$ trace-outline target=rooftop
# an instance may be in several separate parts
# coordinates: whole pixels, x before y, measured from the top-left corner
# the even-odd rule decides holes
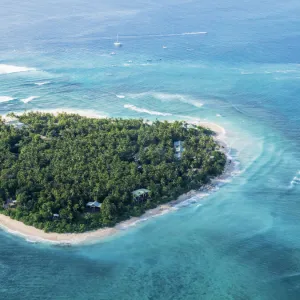
[[[132,192],[132,194],[136,197],[138,197],[142,195],[146,194],[150,192],[150,190],[143,188],[141,189],[139,189]]]
[[[183,141],[174,141],[174,145],[175,147],[182,146],[183,146]]]
[[[182,141],[175,141],[174,144],[175,151],[176,153],[180,153],[184,151],[184,147],[183,146],[184,142]]]
[[[89,202],[85,205],[91,207],[95,207],[100,208],[102,205],[103,204],[96,201],[92,202]]]

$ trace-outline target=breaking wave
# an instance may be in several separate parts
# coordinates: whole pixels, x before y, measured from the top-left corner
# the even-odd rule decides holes
[[[176,94],[158,93],[153,93],[153,97],[162,101],[177,101],[189,104],[199,108],[203,106],[203,103],[199,102],[199,101],[192,98],[188,96],[180,94]]]
[[[34,71],[37,69],[32,68],[16,66],[12,65],[0,64],[0,74],[7,74],[14,73],[25,72]]]
[[[292,188],[296,185],[300,185],[300,171],[298,171],[296,175],[295,175],[290,183],[290,186],[288,187]]]
[[[38,86],[41,86],[52,83],[49,81],[45,81],[43,82],[39,82],[33,83]]]
[[[14,100],[14,98],[7,96],[0,96],[0,103],[7,102],[13,100]]]
[[[176,101],[188,104],[194,106],[198,108],[200,108],[204,105],[200,101],[193,98],[189,96],[181,94],[174,94],[155,92],[144,92],[146,93],[134,94],[130,94],[130,98],[134,98],[151,97],[164,102],[165,101]]]
[[[124,107],[125,108],[138,112],[146,113],[152,115],[166,116],[170,116],[173,114],[168,113],[164,113],[156,111],[153,111],[142,108],[140,108],[130,104],[125,104]]]
[[[37,98],[39,98],[39,96],[30,96],[30,97],[22,99],[21,100],[22,102],[26,104],[27,103]]]

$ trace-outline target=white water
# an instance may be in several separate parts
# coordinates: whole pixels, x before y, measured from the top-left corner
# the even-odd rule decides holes
[[[14,73],[25,72],[34,71],[37,69],[25,67],[19,66],[10,65],[4,64],[0,64],[0,75],[3,74],[7,74]]]
[[[0,96],[0,103],[8,102],[9,101],[14,100],[14,98],[13,97],[5,96]]]
[[[155,111],[150,110],[143,108],[136,107],[135,105],[127,104],[126,105],[125,103],[124,108],[138,112],[144,113],[152,115],[163,116],[170,116],[173,114],[169,113],[166,113]]]

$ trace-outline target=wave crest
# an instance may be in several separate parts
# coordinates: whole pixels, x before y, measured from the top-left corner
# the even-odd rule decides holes
[[[14,73],[25,72],[34,71],[37,70],[33,68],[23,67],[17,66],[4,64],[0,64],[0,74],[7,74]]]
[[[128,95],[132,98],[152,97],[153,98],[162,101],[176,101],[184,103],[200,108],[203,106],[203,103],[198,100],[191,97],[187,95],[179,94],[173,94],[158,92],[144,92],[146,93],[132,94]]]
[[[22,99],[21,100],[22,102],[26,104],[27,103],[35,99],[39,98],[39,96],[30,96],[30,97]]]
[[[298,171],[296,175],[295,175],[290,183],[290,188],[292,188],[296,185],[300,185],[300,171]]]
[[[13,97],[5,96],[0,96],[0,103],[7,102],[13,100],[15,99]]]
[[[166,116],[170,116],[173,114],[169,113],[164,113],[156,111],[153,111],[142,108],[140,108],[130,104],[125,104],[124,107],[125,108],[138,112],[146,113],[152,115]]]
[[[49,81],[45,81],[43,82],[39,82],[33,83],[38,86],[41,86],[52,83]]]

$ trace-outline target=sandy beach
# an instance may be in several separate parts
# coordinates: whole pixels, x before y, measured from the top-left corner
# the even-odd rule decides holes
[[[28,226],[19,221],[14,220],[7,216],[0,214],[0,227],[6,231],[24,238],[31,242],[41,242],[66,245],[73,245],[85,243],[92,243],[117,234],[151,218],[153,218],[178,209],[179,208],[199,200],[208,195],[219,185],[227,181],[234,171],[235,164],[229,156],[224,173],[220,176],[212,180],[211,184],[204,187],[200,190],[194,190],[189,192],[166,204],[161,205],[148,211],[140,217],[134,217],[128,220],[122,222],[111,228],[104,228],[93,231],[82,233],[66,233],[62,234],[56,233],[47,233],[41,230],[31,226]],[[196,124],[212,129],[216,134],[215,138],[222,147],[222,151],[228,156],[230,149],[227,148],[224,138],[226,132],[224,128],[216,124],[208,122],[201,122]]]

